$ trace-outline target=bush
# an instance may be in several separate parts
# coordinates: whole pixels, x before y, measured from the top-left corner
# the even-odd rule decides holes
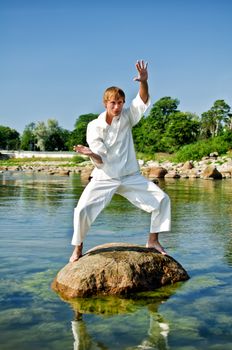
[[[193,144],[183,146],[176,154],[175,159],[178,162],[184,162],[188,160],[199,160],[213,152],[218,152],[219,155],[225,154],[231,148],[232,140],[232,132],[228,132],[223,135],[211,139],[203,140],[197,142]]]

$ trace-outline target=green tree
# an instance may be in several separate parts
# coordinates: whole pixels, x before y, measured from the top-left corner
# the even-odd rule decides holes
[[[194,114],[187,112],[178,112],[170,114],[168,122],[166,126],[164,135],[161,139],[165,149],[170,152],[172,152],[184,145],[192,143],[197,141],[199,135],[200,129],[200,122],[198,116]]]
[[[167,140],[162,140],[170,118],[170,115],[178,112],[177,107],[178,109],[179,101],[180,100],[169,97],[163,97],[155,103],[152,107],[148,116],[140,121],[133,129],[133,133],[136,149],[138,151],[148,153],[153,153],[157,151],[166,151],[167,147]]]
[[[36,147],[41,151],[45,151],[45,147],[48,137],[48,132],[46,124],[42,121],[43,122],[37,122],[37,123],[34,129],[34,133],[36,141]]]
[[[90,114],[81,115],[76,121],[74,130],[72,131],[68,141],[69,149],[72,150],[74,145],[81,144],[87,146],[86,137],[86,131],[88,123],[93,120],[97,118],[98,116],[99,115],[95,114],[90,113]]]
[[[59,126],[58,121],[55,119],[48,119],[46,123],[44,122],[38,122],[34,127],[31,135],[33,135],[35,140],[35,144],[36,148],[42,151],[68,150],[68,142],[70,134],[71,133],[67,130],[66,130]]]
[[[21,139],[20,148],[23,150],[35,150],[35,136],[34,131],[35,127],[35,123],[31,123],[27,125],[26,126],[21,137]]]
[[[164,124],[168,119],[168,116],[174,112],[175,112],[179,111],[177,109],[180,102],[178,99],[174,99],[170,97],[164,97],[160,99],[153,105],[149,115],[152,117],[156,117],[157,116],[161,117],[161,118]]]
[[[19,148],[20,142],[20,134],[14,129],[12,129],[6,126],[0,126],[0,149],[12,150],[16,150]]]
[[[223,100],[216,100],[210,110],[206,111],[207,112],[202,113],[201,122],[201,132],[203,136],[208,137],[213,137],[218,136],[223,129],[223,126],[227,126],[230,127],[231,121],[230,110],[230,106]]]
[[[68,145],[67,145],[69,137],[70,132],[69,131],[62,128],[58,125],[58,121],[54,119],[49,119],[47,122],[47,137],[45,141],[45,148],[47,151],[62,150],[68,150]]]
[[[228,117],[226,123],[227,128],[231,131],[232,131],[232,113],[228,113]]]

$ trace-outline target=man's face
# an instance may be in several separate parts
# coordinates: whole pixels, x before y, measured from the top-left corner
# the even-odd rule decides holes
[[[114,117],[119,115],[121,113],[124,103],[124,99],[120,97],[121,98],[117,98],[111,97],[106,103],[105,101],[105,105],[108,116]]]

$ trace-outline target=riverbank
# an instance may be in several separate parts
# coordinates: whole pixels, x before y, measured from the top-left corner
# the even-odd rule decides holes
[[[232,178],[232,158],[227,156],[218,156],[215,152],[209,156],[203,158],[199,161],[188,161],[184,163],[175,163],[168,160],[160,161],[154,161],[152,160],[146,161],[139,159],[140,168],[143,175],[152,180],[159,178],[172,178],[176,179],[181,178],[193,178],[216,179],[227,179]],[[92,162],[87,159],[77,156],[79,158],[53,159],[40,158],[22,159],[14,159],[2,160],[0,163],[0,172],[2,173],[8,171],[37,172],[44,172],[53,175],[60,175],[67,176],[73,173],[78,173],[85,182],[89,177],[93,168]]]

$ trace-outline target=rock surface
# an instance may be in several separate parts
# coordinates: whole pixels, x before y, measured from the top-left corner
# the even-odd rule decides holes
[[[217,169],[215,166],[209,166],[205,168],[203,172],[202,177],[205,179],[211,179],[209,178],[216,179],[222,179],[222,175]]]
[[[152,180],[153,179],[160,178],[164,178],[167,173],[167,170],[164,168],[160,166],[153,166],[151,167],[143,168],[142,172],[144,176],[145,176]]]
[[[126,295],[137,292],[144,291],[150,291],[165,285],[189,279],[188,274],[179,263],[169,256],[165,256],[159,253],[154,249],[126,243],[111,243],[98,246],[88,252],[76,262],[68,264],[60,270],[52,284],[52,289],[61,294],[63,298],[68,299],[79,297],[84,297],[98,295]]]

